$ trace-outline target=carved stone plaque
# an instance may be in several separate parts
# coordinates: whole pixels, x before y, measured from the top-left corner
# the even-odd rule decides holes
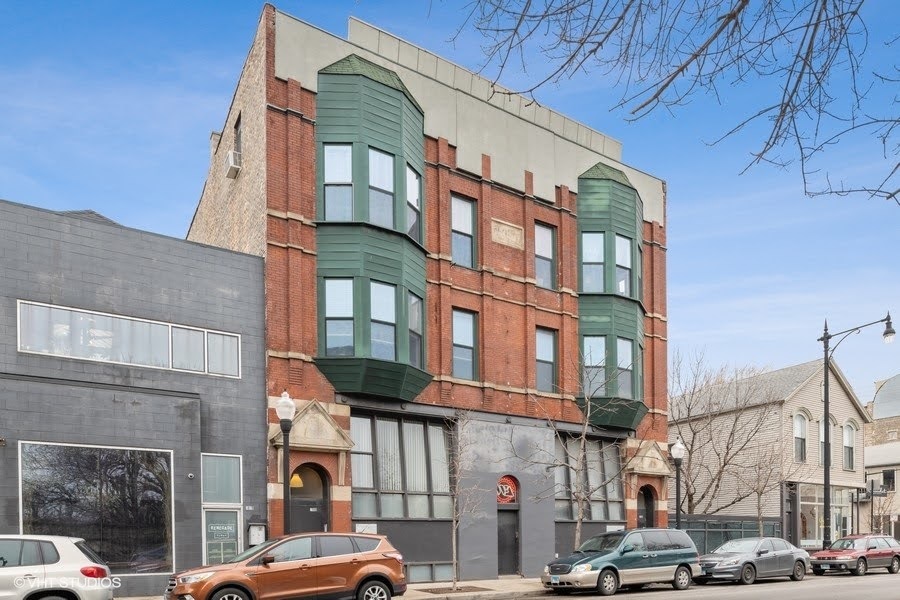
[[[492,240],[497,243],[519,249],[524,249],[524,232],[523,228],[496,219],[492,219]]]

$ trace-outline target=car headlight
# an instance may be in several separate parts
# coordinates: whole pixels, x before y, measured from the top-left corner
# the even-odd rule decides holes
[[[544,574],[548,574],[550,573],[550,569],[549,565],[545,565],[544,570]]]
[[[732,566],[737,565],[740,561],[740,559],[734,558],[730,559],[728,559],[722,562],[721,562],[719,566]]]
[[[205,580],[206,579],[213,575],[213,572],[203,572],[201,573],[194,574],[183,576],[178,578],[178,584],[190,584]]]
[[[592,565],[587,563],[584,564],[576,565],[571,572],[576,573],[588,572],[592,570]]]

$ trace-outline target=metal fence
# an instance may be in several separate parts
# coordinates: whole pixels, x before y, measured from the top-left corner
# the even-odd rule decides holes
[[[719,516],[682,515],[681,520],[682,529],[691,537],[701,554],[710,552],[728,540],[747,537],[755,537],[760,535],[758,519],[727,518]],[[763,520],[763,536],[781,537],[781,519],[768,518]],[[669,523],[675,523],[674,515],[670,515]]]

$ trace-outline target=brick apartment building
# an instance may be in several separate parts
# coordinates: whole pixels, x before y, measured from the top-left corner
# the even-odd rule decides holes
[[[210,170],[187,238],[265,257],[267,377],[269,404],[268,516],[271,534],[280,533],[283,516],[282,438],[273,406],[285,390],[298,406],[289,446],[292,529],[385,532],[406,557],[411,581],[446,579],[450,568],[450,489],[456,476],[480,499],[476,509],[460,516],[460,576],[466,580],[508,573],[537,574],[552,554],[570,549],[574,530],[572,499],[563,489],[570,470],[522,457],[527,449],[552,457],[565,454],[554,432],[579,429],[586,394],[607,406],[590,417],[589,476],[610,481],[593,492],[586,532],[666,522],[666,377],[665,182],[622,163],[620,143],[518,95],[491,94],[490,83],[459,66],[353,18],[346,41],[266,5],[221,132],[212,135]],[[473,447],[473,456],[454,470],[450,448]],[[461,409],[468,424],[464,432],[456,430]]]

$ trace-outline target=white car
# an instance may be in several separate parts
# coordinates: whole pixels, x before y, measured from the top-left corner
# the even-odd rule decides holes
[[[110,571],[99,556],[88,547],[83,539],[60,536],[30,535],[0,535],[0,600],[26,600],[38,594],[43,600],[62,600],[70,598],[73,593],[80,600],[112,600],[114,588],[118,586],[118,579],[110,576]]]

